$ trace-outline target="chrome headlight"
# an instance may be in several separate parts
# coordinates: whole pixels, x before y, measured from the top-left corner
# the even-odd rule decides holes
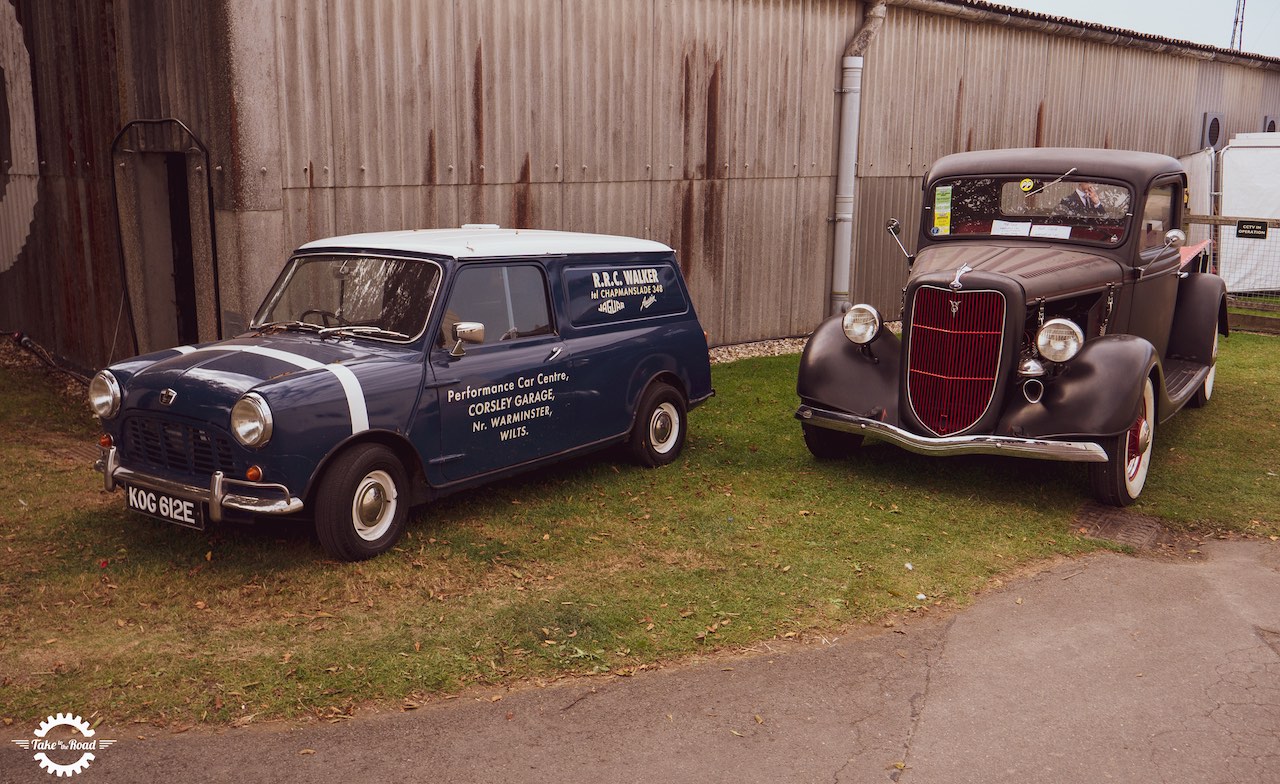
[[[88,390],[89,402],[94,413],[104,419],[112,418],[118,413],[121,401],[121,392],[118,382],[112,373],[106,369],[96,374],[90,382]]]
[[[842,324],[844,333],[849,340],[856,344],[863,345],[872,341],[878,334],[882,326],[882,318],[874,307],[864,304],[855,304],[844,314]]]
[[[273,423],[271,412],[267,403],[258,393],[250,392],[242,396],[233,407],[231,413],[231,429],[234,436],[242,445],[250,447],[260,447],[266,444],[272,435]]]
[[[1066,362],[1078,353],[1084,342],[1083,332],[1075,323],[1067,319],[1056,318],[1045,322],[1038,331],[1036,340],[1039,353],[1045,358],[1054,362]]]

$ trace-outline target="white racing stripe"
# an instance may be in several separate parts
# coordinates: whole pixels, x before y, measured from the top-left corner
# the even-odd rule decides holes
[[[218,345],[197,350],[202,351],[220,351],[250,353],[275,359],[306,370],[324,369],[333,374],[343,388],[348,405],[353,434],[369,430],[369,425],[366,401],[359,381],[351,369],[339,364],[325,364],[297,354],[264,347],[247,345]],[[180,347],[190,349],[181,353],[190,353],[195,350],[188,347]]]

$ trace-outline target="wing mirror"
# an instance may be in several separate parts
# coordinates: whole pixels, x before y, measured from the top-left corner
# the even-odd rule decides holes
[[[460,321],[453,325],[452,334],[455,344],[448,354],[454,358],[465,356],[465,351],[462,346],[464,342],[476,344],[484,343],[485,329],[484,323]]]
[[[1165,247],[1179,249],[1185,246],[1187,239],[1186,235],[1181,229],[1171,229],[1165,235]]]
[[[915,255],[908,252],[900,239],[901,225],[897,218],[890,218],[886,224],[885,229],[892,237],[900,249],[906,259],[909,270],[914,263]]]

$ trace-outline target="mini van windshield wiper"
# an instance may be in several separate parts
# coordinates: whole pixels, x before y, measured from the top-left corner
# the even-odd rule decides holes
[[[286,331],[293,330],[322,333],[324,330],[319,325],[297,320],[283,321],[271,322],[259,325],[256,328],[259,333],[270,331]]]
[[[344,335],[360,335],[367,336],[390,337],[407,341],[411,336],[400,332],[387,329],[374,325],[344,325],[320,329],[318,333],[323,336],[335,334]]]

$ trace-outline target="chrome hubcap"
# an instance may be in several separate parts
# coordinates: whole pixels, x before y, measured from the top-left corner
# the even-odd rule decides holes
[[[369,473],[360,482],[352,498],[351,514],[352,524],[357,535],[367,541],[374,541],[382,537],[390,528],[395,517],[398,502],[395,482],[386,471],[377,470]]]

